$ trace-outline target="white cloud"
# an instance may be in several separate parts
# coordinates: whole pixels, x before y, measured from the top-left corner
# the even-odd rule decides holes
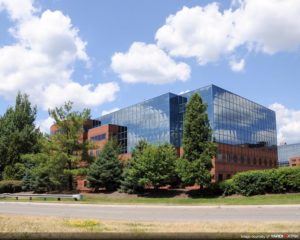
[[[268,54],[272,54],[283,51],[291,51],[298,50],[300,45],[300,0],[270,0],[266,1],[258,0],[234,0],[230,8],[221,11],[217,3],[212,3],[203,7],[197,6],[189,8],[184,7],[174,15],[170,15],[166,20],[166,23],[157,31],[155,36],[158,46],[166,50],[173,56],[183,57],[188,58],[194,56],[201,65],[217,61],[224,56],[233,56],[239,48],[243,47],[250,52],[254,51]]]
[[[108,114],[119,110],[121,108],[112,108],[114,109],[107,110],[103,110],[101,114],[102,116]]]
[[[31,101],[46,110],[50,107],[63,104],[65,101],[70,100],[74,102],[75,106],[86,107],[90,107],[99,105],[105,102],[114,100],[116,93],[120,90],[116,82],[100,83],[96,85],[89,84],[83,85],[73,80],[72,75],[74,66],[77,61],[81,61],[89,66],[89,58],[86,52],[86,43],[80,38],[78,29],[72,25],[70,18],[59,11],[53,11],[47,10],[39,15],[32,15],[33,10],[29,10],[23,11],[32,14],[27,17],[14,17],[25,15],[16,10],[14,4],[11,11],[7,6],[9,5],[2,4],[8,11],[12,18],[16,19],[14,27],[10,29],[10,32],[16,40],[15,44],[4,46],[0,49],[0,94],[9,100],[14,97],[18,91],[26,92],[30,95]]]
[[[35,9],[33,6],[33,0],[0,0],[0,11],[3,10],[7,10],[11,19],[14,20],[24,19],[27,18],[31,17],[32,13],[36,10]]]
[[[143,82],[153,84],[159,84],[168,83],[176,81],[186,81],[190,76],[190,67],[186,64],[181,62],[177,63],[172,59],[162,50],[154,44],[147,44],[140,42],[134,42],[126,53],[115,53],[112,58],[111,68],[118,74],[123,81],[130,83],[134,83]]]
[[[54,120],[50,117],[48,117],[48,118],[37,121],[37,125],[40,129],[41,132],[46,133],[50,133],[50,128],[52,124],[53,126]]]
[[[275,103],[269,106],[269,107],[276,112],[277,126],[278,140],[279,144],[285,142],[289,144],[295,143],[299,143],[300,141],[300,110],[289,109],[287,108],[283,105],[279,103]]]
[[[231,37],[230,35],[233,30],[233,24],[232,26],[233,18],[232,13],[230,10],[223,13],[219,11],[219,6],[215,2],[204,7],[197,6],[192,8],[184,7],[174,15],[170,15],[166,20],[166,24],[157,31],[155,36],[158,46],[169,51],[170,54],[174,56],[187,57],[196,57],[199,63],[201,65],[218,60],[222,54],[228,53],[233,49]]]
[[[230,61],[229,64],[232,71],[236,72],[240,72],[244,70],[245,64],[245,60],[243,59],[238,60],[240,61],[232,60]]]
[[[235,12],[235,39],[241,44],[246,43],[250,49],[263,52],[269,54],[273,54],[282,51],[286,51],[297,50],[300,45],[300,0],[270,0],[266,1],[256,0],[244,0],[239,8]]]
[[[44,100],[44,105],[48,107],[52,108],[61,104],[67,101],[71,101],[74,102],[75,107],[96,106],[101,104],[105,102],[110,102],[115,100],[115,93],[119,91],[119,85],[113,82],[99,84],[95,87],[90,84],[85,85],[81,85],[75,82],[71,82],[64,85],[51,84],[45,89],[43,94]],[[54,100],[53,96],[56,96]]]

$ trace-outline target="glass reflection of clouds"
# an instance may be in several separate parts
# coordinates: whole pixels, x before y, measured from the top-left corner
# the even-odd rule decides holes
[[[217,142],[229,144],[254,144],[263,143],[267,146],[277,146],[275,118],[275,113],[269,109],[237,95],[215,86],[213,86],[213,102],[214,122],[213,126],[214,132],[214,136]]]
[[[289,158],[293,157],[297,157],[300,156],[300,143],[296,143],[294,144],[290,144],[280,145],[278,148],[278,158],[279,164],[285,166],[283,165],[288,165],[288,162]]]
[[[142,139],[146,140],[151,143],[159,143],[170,142],[170,109],[169,105],[171,94],[168,93],[157,97],[143,102],[117,111],[100,117],[101,123],[104,124],[109,124],[109,123],[118,125],[127,126],[128,137],[127,142],[129,151],[135,146],[138,141]]]
[[[115,124],[127,127],[127,131],[128,152],[132,149],[139,140],[143,139],[153,143],[162,143],[166,142],[174,144],[177,147],[181,146],[182,135],[183,131],[183,117],[185,110],[185,105],[192,94],[196,92],[200,94],[203,100],[208,106],[207,112],[216,142],[220,143],[236,145],[249,144],[261,144],[267,146],[277,146],[277,141],[276,134],[275,113],[269,109],[237,95],[227,91],[214,85],[209,86],[198,89],[179,95],[168,93],[162,95],[103,116],[99,118],[102,124]]]

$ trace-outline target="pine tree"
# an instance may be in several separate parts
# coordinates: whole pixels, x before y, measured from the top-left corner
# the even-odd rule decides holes
[[[211,159],[215,156],[216,152],[216,145],[212,141],[212,131],[210,127],[207,112],[207,105],[203,103],[202,99],[199,94],[195,93],[191,97],[186,107],[186,111],[184,117],[183,140],[183,147],[184,153],[183,158],[177,161],[177,170],[180,177],[184,184],[190,185],[199,184],[201,189],[204,185],[208,185],[211,181],[210,171],[212,167]]]
[[[105,145],[99,155],[96,159],[90,166],[88,171],[87,178],[90,187],[94,188],[96,192],[100,188],[104,188],[109,191],[116,190],[119,186],[121,181],[122,169],[122,165],[118,157],[119,153],[118,148],[113,140],[109,140]]]
[[[25,173],[23,169],[21,158],[22,154],[34,153],[38,151],[38,146],[37,142],[41,134],[38,128],[36,128],[35,124],[37,109],[31,105],[28,95],[19,93],[16,98],[15,106],[8,108],[2,117],[0,117],[0,175],[4,174],[6,179],[22,179]],[[2,173],[5,169],[5,174]]]
[[[49,115],[53,118],[58,129],[57,133],[51,136],[50,142],[54,148],[52,152],[54,152],[62,158],[63,158],[66,163],[64,167],[64,171],[68,176],[68,189],[73,191],[74,180],[74,176],[78,171],[78,164],[80,160],[87,157],[87,153],[89,148],[91,148],[91,144],[87,141],[83,141],[81,140],[84,129],[84,125],[86,121],[90,118],[90,110],[85,108],[82,112],[72,110],[73,102],[67,102],[61,107],[56,107],[55,109],[49,110]]]
[[[148,145],[148,143],[144,140],[140,140],[136,145],[132,151],[132,155],[131,159],[126,162],[122,176],[121,187],[121,191],[129,193],[139,192],[143,190],[143,186],[140,186],[138,182],[139,180],[142,176],[143,172],[138,170],[137,169],[139,164],[140,158],[144,150]]]

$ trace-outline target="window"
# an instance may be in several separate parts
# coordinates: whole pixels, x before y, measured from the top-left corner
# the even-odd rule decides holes
[[[97,135],[90,138],[92,141],[101,141],[105,139],[106,139],[106,133],[98,135]]]
[[[222,181],[223,179],[223,174],[218,174],[218,181]]]
[[[234,163],[237,163],[237,159],[238,160],[236,155],[234,155],[233,158]]]

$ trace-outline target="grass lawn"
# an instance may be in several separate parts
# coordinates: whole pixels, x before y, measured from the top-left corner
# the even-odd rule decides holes
[[[131,233],[162,232],[186,232],[190,233],[197,232],[201,233],[205,232],[212,233],[224,232],[225,233],[260,232],[298,232],[300,228],[300,222],[264,222],[260,221],[252,222],[233,222],[229,221],[224,223],[220,222],[204,222],[182,223],[150,222],[115,221],[86,219],[63,218],[55,217],[7,215],[0,214],[0,233],[50,233],[54,232],[61,233],[108,232],[127,232]]]
[[[84,196],[82,203],[94,203],[117,204],[167,204],[190,205],[249,205],[256,204],[254,205],[274,204],[300,204],[300,193],[296,194],[284,194],[262,195],[247,197],[240,196],[218,197],[209,197],[187,198],[164,198],[142,197],[118,197],[89,195]]]
[[[260,205],[293,204],[300,204],[300,193],[288,194],[276,194],[260,195],[248,197],[240,196],[216,197],[198,197],[176,196],[163,197],[159,196],[143,196],[131,195],[120,193],[111,193],[109,194],[102,193],[98,194],[85,194],[82,201],[78,201],[63,199],[60,201],[47,199],[46,201],[42,199],[35,198],[31,201],[36,202],[57,202],[68,203],[91,204],[155,204],[178,205]],[[24,201],[29,202],[28,198],[16,200],[13,198],[4,198],[0,200],[1,201]]]

